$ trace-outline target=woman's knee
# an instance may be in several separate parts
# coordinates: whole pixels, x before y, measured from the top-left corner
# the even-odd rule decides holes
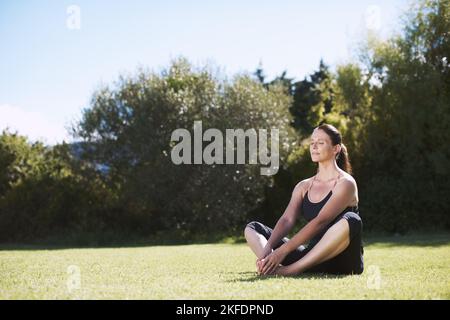
[[[245,236],[249,235],[253,233],[261,234],[262,235],[267,239],[269,238],[272,232],[272,229],[260,222],[256,221],[253,221],[249,223],[245,226],[244,233]]]
[[[257,227],[255,226],[259,223],[257,221],[253,221],[248,223],[247,223],[244,229],[244,234],[246,238],[247,236],[250,232],[256,232]]]
[[[362,232],[362,226],[363,226],[361,217],[356,213],[354,212],[346,212],[343,216],[344,219],[348,222],[350,230],[350,237],[353,238],[353,237],[358,235],[360,236]]]
[[[255,230],[256,230],[256,225],[259,223],[256,221],[252,221],[248,223],[247,223],[244,229],[245,231],[248,228]]]

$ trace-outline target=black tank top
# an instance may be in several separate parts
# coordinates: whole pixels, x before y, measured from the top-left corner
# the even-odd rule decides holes
[[[339,178],[337,178],[333,187],[325,197],[319,202],[312,202],[309,200],[308,193],[311,188],[313,183],[315,179],[315,175],[314,178],[309,187],[304,197],[302,202],[301,207],[302,214],[308,222],[314,219],[318,215],[320,211],[332,195],[332,191],[334,188]],[[314,237],[313,242],[318,241],[323,235],[329,227],[334,224],[337,220],[341,218],[341,216],[347,212],[351,211],[359,214],[359,210],[357,205],[355,206],[349,206],[342,211],[330,224],[330,225],[325,228],[320,234]]]

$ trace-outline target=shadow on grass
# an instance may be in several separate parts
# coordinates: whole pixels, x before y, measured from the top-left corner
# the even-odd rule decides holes
[[[271,279],[308,279],[312,280],[317,279],[340,279],[355,276],[353,275],[345,275],[347,274],[339,275],[335,274],[317,273],[306,273],[295,276],[288,277],[282,276],[276,276],[271,275],[267,276],[263,276],[259,275],[255,272],[251,272],[247,271],[248,272],[232,272],[236,277],[232,280],[225,281],[230,283],[235,282],[252,282],[263,281]]]
[[[8,243],[0,244],[0,251],[21,250],[51,250],[74,249],[105,248],[136,248],[154,246],[170,246],[191,245],[214,244],[245,244],[245,239],[241,236],[224,236],[216,235],[200,236],[191,238],[163,237],[155,237],[148,239],[136,239],[126,238],[116,239],[108,237],[97,239],[94,235],[90,235],[90,237],[56,238],[30,243]],[[372,234],[363,236],[363,242],[365,247],[370,246],[395,247],[407,246],[424,247],[433,247],[446,246],[450,245],[450,233],[446,232],[438,233],[418,233],[403,235],[374,235]]]
[[[119,237],[109,234],[104,235],[86,234],[81,235],[75,235],[64,237],[54,237],[25,243],[0,243],[0,251],[21,250],[52,250],[75,249],[106,248],[136,248],[154,246],[172,246],[191,245],[214,244],[236,244],[245,242],[244,236],[226,236],[217,234],[199,235],[190,237],[171,234],[165,235],[155,235],[144,238],[138,238],[131,236],[123,236]]]
[[[364,245],[366,246],[379,245],[385,247],[400,247],[405,246],[412,247],[433,247],[446,246],[450,245],[450,233],[444,233],[430,234],[414,234],[400,235],[386,236],[388,235],[380,236],[375,236],[371,235],[363,238]]]

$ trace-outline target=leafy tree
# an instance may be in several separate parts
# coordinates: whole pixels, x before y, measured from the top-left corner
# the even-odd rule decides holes
[[[129,218],[133,218],[142,231],[149,233],[159,230],[174,230],[179,233],[212,230],[223,232],[227,230],[241,229],[249,211],[257,207],[263,200],[262,187],[271,182],[271,177],[260,176],[259,166],[235,164],[191,165],[175,165],[170,158],[171,150],[175,143],[170,141],[174,129],[185,128],[191,132],[195,120],[202,120],[203,130],[214,127],[225,134],[227,128],[264,129],[276,128],[280,130],[280,162],[285,160],[292,146],[294,133],[289,125],[288,106],[291,100],[283,91],[283,87],[274,83],[268,89],[247,75],[238,76],[228,82],[209,72],[207,68],[194,69],[187,60],[182,58],[177,60],[167,69],[158,74],[141,70],[133,77],[121,77],[113,88],[106,87],[97,91],[93,97],[91,107],[85,110],[82,121],[73,129],[75,136],[94,147],[87,149],[83,156],[85,160],[108,166],[110,183],[114,184],[119,192],[121,201],[127,209],[122,213]],[[203,148],[209,143],[203,142]]]
[[[365,127],[365,141],[361,149],[364,158],[361,162],[360,177],[365,182],[364,187],[369,223],[379,229],[401,232],[416,228],[433,228],[450,225],[447,213],[449,207],[443,200],[450,190],[447,183],[450,165],[450,155],[446,135],[450,121],[450,112],[449,67],[446,59],[450,53],[448,31],[450,27],[449,1],[421,1],[414,4],[406,17],[404,30],[401,34],[386,41],[370,39],[365,54],[368,63],[367,70],[371,70],[378,79],[379,85],[372,91],[371,120]]]
[[[331,111],[333,95],[332,89],[330,85],[332,76],[327,65],[321,60],[319,65],[319,69],[305,79],[294,84],[294,101],[290,109],[294,119],[292,126],[299,131],[300,135],[304,136],[308,136],[314,127],[318,125],[323,115]]]
[[[114,225],[114,195],[93,175],[88,174],[89,170],[80,164],[74,165],[75,160],[71,155],[69,145],[65,144],[48,147],[39,142],[29,143],[26,137],[5,131],[0,136],[0,166],[1,178],[0,209],[0,241],[35,241],[53,238],[62,241],[73,236],[89,233],[95,233],[98,240],[105,229],[111,230]]]

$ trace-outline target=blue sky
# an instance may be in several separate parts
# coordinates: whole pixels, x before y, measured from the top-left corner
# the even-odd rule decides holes
[[[50,144],[70,139],[65,128],[80,117],[82,109],[89,106],[90,97],[100,83],[111,83],[122,73],[133,72],[139,64],[158,71],[167,66],[173,58],[183,55],[195,64],[213,63],[221,68],[227,76],[239,72],[253,72],[261,62],[269,79],[287,69],[289,76],[299,79],[316,69],[321,57],[331,66],[351,60],[354,47],[369,28],[385,36],[399,29],[399,15],[407,8],[408,0],[290,1],[239,0],[217,1],[194,1],[80,0],[69,1],[35,0],[0,0],[0,131],[7,127]],[[80,14],[67,10],[71,5],[75,5]],[[79,21],[79,28],[72,28],[74,22]]]

